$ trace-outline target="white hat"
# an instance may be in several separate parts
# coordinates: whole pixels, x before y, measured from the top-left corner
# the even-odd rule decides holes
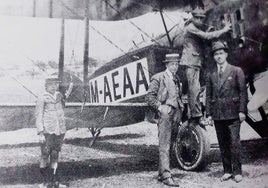
[[[45,83],[60,83],[61,82],[58,77],[57,75],[52,75],[50,76],[49,76],[45,79]]]
[[[167,54],[165,55],[165,59],[166,60],[162,61],[167,63],[168,62],[172,62],[177,61],[178,63],[181,59],[180,58],[180,54],[176,53],[172,53],[174,54]]]

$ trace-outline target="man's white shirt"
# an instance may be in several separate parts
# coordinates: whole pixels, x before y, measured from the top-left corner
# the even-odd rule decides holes
[[[226,68],[227,64],[227,62],[224,62],[222,65],[217,64],[217,69],[219,74],[220,70],[221,65],[222,66],[222,72],[224,72]]]

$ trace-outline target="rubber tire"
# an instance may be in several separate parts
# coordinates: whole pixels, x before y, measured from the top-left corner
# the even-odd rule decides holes
[[[188,125],[188,121],[186,121],[180,126],[174,146],[175,157],[177,160],[179,167],[184,170],[189,171],[196,171],[201,170],[207,166],[208,162],[208,158],[210,150],[210,141],[208,137],[207,131],[205,128],[198,125],[194,126],[190,126]],[[190,161],[191,162],[185,160],[185,155],[188,151],[188,153],[196,154],[194,158],[194,160]],[[189,143],[188,144],[188,148],[183,146],[189,138],[196,138],[194,139],[190,139],[191,142]],[[194,146],[195,144],[196,148],[189,147],[190,146]]]

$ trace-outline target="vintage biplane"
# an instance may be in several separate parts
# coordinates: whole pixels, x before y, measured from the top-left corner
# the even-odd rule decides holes
[[[56,71],[62,81],[60,88],[62,92],[66,91],[72,82],[73,88],[65,104],[68,129],[83,127],[88,127],[93,136],[93,141],[97,138],[103,128],[110,127],[124,126],[147,120],[155,123],[154,116],[144,99],[152,75],[164,70],[165,66],[162,62],[166,53],[181,52],[183,37],[184,23],[192,18],[188,11],[197,6],[207,10],[207,27],[216,28],[221,27],[222,20],[226,19],[232,22],[232,32],[224,36],[231,48],[230,62],[242,67],[246,73],[248,80],[249,102],[248,107],[249,111],[246,121],[261,137],[268,137],[267,110],[267,104],[268,94],[266,84],[268,80],[267,61],[267,1],[261,0],[254,2],[249,0],[217,1],[190,1],[196,3],[188,4],[184,1],[169,1],[169,3],[162,3],[165,1],[154,1],[150,4],[144,1],[142,5],[147,6],[153,5],[154,11],[131,19],[125,19],[125,15],[135,5],[117,11],[113,18],[122,19],[118,21],[89,21],[89,17],[85,15],[85,22],[78,20],[66,20],[42,18],[27,18],[23,23],[27,23],[28,30],[23,30],[23,26],[19,27],[21,18],[0,18],[9,23],[6,27],[12,27],[5,34],[1,36],[4,42],[8,33],[19,28],[23,31],[20,39],[25,42],[22,37],[38,37],[38,43],[46,43],[43,53],[47,56],[53,56],[46,52],[57,48],[55,59],[59,58],[59,64],[44,58],[48,63],[39,62],[21,53],[19,55],[27,59],[29,66],[23,65],[6,66],[1,67],[1,82],[0,127],[1,131],[14,130],[21,128],[34,127],[34,110],[36,97],[42,90],[42,82],[46,75]],[[207,135],[207,128],[202,126],[192,127],[187,126],[187,110],[185,112],[174,147],[175,156],[180,167],[186,170],[194,170],[205,166],[208,162],[207,158],[210,150],[210,139]],[[209,49],[205,49],[207,56],[204,70],[213,64],[209,55]],[[9,52],[18,45],[15,41],[13,48],[5,49],[11,58],[18,55],[16,51]],[[108,58],[102,61],[89,59],[89,54]],[[65,4],[61,4],[70,11],[73,17],[80,15]],[[80,42],[80,50],[72,48],[76,40]],[[47,36],[56,34],[57,39],[52,40]],[[67,60],[74,63],[67,64],[65,56],[71,57]],[[29,30],[39,32],[39,35],[33,34]],[[67,42],[68,36],[71,43],[68,48]],[[11,44],[9,40],[2,50]],[[183,71],[177,72],[183,79]],[[78,28],[85,28],[82,34]],[[7,60],[7,57],[2,55],[2,60]],[[185,96],[184,101],[187,108],[187,100]],[[81,51],[84,44],[84,55]],[[11,87],[15,83],[19,87]],[[114,11],[117,9],[109,4]],[[210,41],[205,41],[209,47]],[[41,22],[44,27],[39,27]],[[85,4],[87,11],[89,6]],[[73,36],[79,37],[73,40]],[[137,16],[135,10],[133,15]],[[12,78],[9,82],[7,78]]]

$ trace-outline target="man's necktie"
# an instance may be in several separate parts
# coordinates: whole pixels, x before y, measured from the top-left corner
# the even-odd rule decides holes
[[[175,84],[176,89],[176,93],[178,98],[177,100],[180,108],[184,107],[183,106],[182,98],[180,90],[181,88],[180,87],[180,83],[178,79],[177,79],[175,75],[173,75],[173,79],[172,79]]]
[[[175,84],[177,84],[177,80],[175,76],[173,74],[172,79]]]
[[[223,66],[220,66],[219,74],[219,78],[222,79],[223,71]]]

